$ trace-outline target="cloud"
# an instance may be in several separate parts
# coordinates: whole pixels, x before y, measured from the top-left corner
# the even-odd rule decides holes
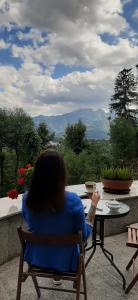
[[[138,8],[134,11],[133,16],[133,18],[138,19]]]
[[[9,47],[9,44],[7,43],[2,39],[0,39],[0,50],[5,49]]]
[[[96,108],[97,104],[97,96],[99,104],[103,102],[103,94],[105,99],[105,95],[107,100],[108,98],[111,91],[108,84],[114,77],[114,73],[112,72],[98,70],[88,71],[83,73],[77,72],[73,72],[67,75],[60,78],[55,79],[51,78],[50,74],[44,73],[43,69],[37,64],[33,64],[32,62],[26,61],[18,71],[12,67],[0,67],[0,74],[4,74],[0,78],[0,86],[4,87],[5,90],[4,93],[0,93],[0,101],[3,106],[6,101],[8,106],[14,107],[18,103],[19,106],[24,106],[27,111],[31,111],[31,113],[37,113],[43,109],[43,112],[51,113],[53,109],[58,111],[62,106],[62,112],[66,111],[70,107],[84,107],[92,106]],[[106,107],[108,101],[106,100],[104,106]],[[99,98],[99,93],[101,95]]]
[[[47,37],[43,37],[41,31],[40,31],[37,29],[35,29],[31,28],[29,32],[25,33],[21,31],[18,31],[17,36],[20,39],[18,40],[24,41],[28,41],[29,43],[30,39],[32,41],[34,46],[36,47],[39,45],[37,44],[42,44],[46,42],[47,41]]]
[[[86,36],[82,30],[81,35],[77,35],[75,39],[72,38],[71,44],[68,38],[60,37],[50,33],[49,41],[47,44],[34,48],[30,46],[20,47],[14,45],[12,48],[12,53],[14,57],[22,57],[22,59],[26,59],[31,58],[34,62],[43,64],[45,66],[51,65],[55,65],[59,63],[66,65],[73,65],[89,67],[113,68],[121,65],[124,66],[131,65],[135,64],[136,58],[138,55],[138,47],[127,39],[119,38],[118,43],[114,45],[110,45],[102,41],[101,37],[95,34],[87,33]]]
[[[0,103],[12,107],[17,105],[22,106],[29,112],[33,114],[44,113],[48,114],[65,112],[71,110],[81,107],[90,107],[97,108],[102,107],[107,109],[110,97],[113,92],[113,86],[114,80],[118,72],[124,67],[130,67],[136,65],[138,54],[137,38],[133,32],[134,39],[130,38],[132,31],[123,14],[123,9],[128,0],[123,1],[119,0],[114,1],[108,0],[72,0],[68,1],[62,0],[25,0],[23,1],[7,1],[8,5],[4,13],[1,13],[0,20],[1,26],[8,26],[9,33],[11,28],[18,28],[17,37],[21,42],[27,41],[27,44],[20,44],[16,43],[11,45],[11,51],[13,58],[22,58],[22,64],[18,70],[13,66],[0,66],[0,84],[4,89],[4,93],[0,93]],[[55,66],[59,64],[72,67],[71,73],[57,78],[53,78]],[[109,38],[112,37],[113,42],[105,41],[102,34],[108,34]],[[6,47],[5,41],[0,40],[0,47]],[[79,67],[84,67],[87,71],[81,72]],[[31,27],[29,31],[22,30],[27,26]],[[73,71],[73,67],[78,69],[78,71]],[[125,33],[125,38],[122,37],[122,33]]]

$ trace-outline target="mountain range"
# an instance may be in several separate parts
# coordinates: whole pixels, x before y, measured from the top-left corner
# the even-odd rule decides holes
[[[56,137],[62,137],[68,124],[73,124],[77,122],[80,120],[86,125],[87,131],[86,129],[86,134],[87,138],[92,139],[108,139],[109,123],[108,119],[109,113],[106,113],[104,110],[100,109],[96,110],[90,109],[81,109],[74,111],[61,115],[50,116],[40,115],[33,117],[33,120],[37,128],[40,122],[45,122],[48,126],[48,127],[51,132],[55,132]]]

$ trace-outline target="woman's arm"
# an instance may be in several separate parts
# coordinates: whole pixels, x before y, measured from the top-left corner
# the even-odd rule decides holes
[[[94,193],[93,195],[89,195],[92,201],[92,205],[90,211],[88,215],[88,222],[87,222],[85,217],[84,208],[81,199],[77,196],[76,195],[77,199],[75,210],[74,221],[74,232],[76,232],[76,233],[81,230],[83,235],[83,239],[86,240],[92,231],[93,224],[96,210],[97,205],[100,198],[100,197],[99,193]]]
[[[93,225],[96,211],[97,205],[100,199],[100,195],[99,192],[96,192],[92,194],[89,194],[89,196],[92,201],[91,207],[89,212],[87,216],[88,224]]]
[[[91,233],[92,231],[94,218],[97,204],[100,198],[99,194],[98,193],[94,193],[96,194],[90,195],[90,197],[92,200],[92,204],[88,218],[88,222],[87,223],[85,215],[84,211],[84,208],[81,200],[76,194],[77,199],[75,207],[74,222],[74,232],[76,233],[81,230],[83,235],[83,240],[86,241],[88,237]]]
[[[86,223],[84,209],[83,205],[80,198],[78,197],[77,207],[77,211],[75,211],[74,218],[74,233],[79,233],[77,232],[82,231],[83,239],[85,242],[92,231],[92,227],[91,225]]]

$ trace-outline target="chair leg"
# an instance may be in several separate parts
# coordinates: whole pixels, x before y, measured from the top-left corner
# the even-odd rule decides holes
[[[18,279],[17,286],[16,300],[20,300],[21,294],[22,282],[23,268],[23,254],[21,253],[19,265]]]
[[[79,300],[80,298],[80,288],[81,280],[81,276],[80,276],[77,281],[77,287],[76,296],[76,300]]]
[[[34,276],[32,276],[32,278],[36,291],[36,292],[38,296],[39,299],[41,296],[40,287],[39,289],[37,278]]]
[[[18,278],[17,290],[16,299],[16,300],[20,300],[21,294],[22,280],[20,275]]]
[[[125,291],[126,294],[128,294],[132,288],[138,280],[138,273],[137,273],[131,282],[128,286]]]
[[[134,261],[138,255],[138,249],[134,254],[133,256],[126,267],[126,270],[130,270],[129,269],[133,263],[133,259]]]
[[[85,268],[84,264],[83,262],[82,271],[83,284],[84,294],[84,300],[87,300],[87,290],[86,281]]]

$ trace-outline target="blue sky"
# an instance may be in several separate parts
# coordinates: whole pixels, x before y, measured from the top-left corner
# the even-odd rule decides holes
[[[78,0],[66,2],[66,0],[56,0],[56,6],[54,0],[38,0],[10,1],[1,0],[0,5],[0,105],[7,108],[22,107],[32,115],[43,114],[59,114],[82,108],[91,108],[96,109],[101,108],[108,110],[109,101],[113,93],[114,81],[119,71],[125,67],[132,67],[135,74],[135,66],[138,62],[138,0],[116,0],[113,2],[109,0],[82,0],[81,2]]]

